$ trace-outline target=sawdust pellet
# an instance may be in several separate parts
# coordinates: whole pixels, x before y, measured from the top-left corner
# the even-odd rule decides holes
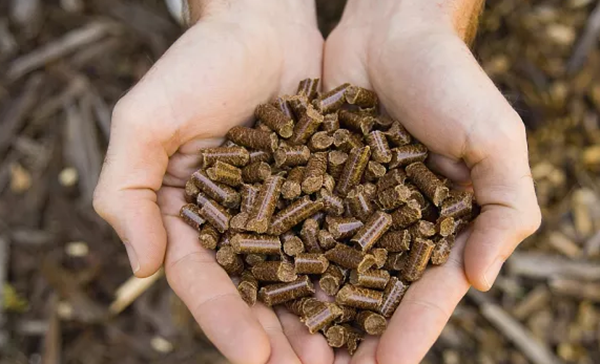
[[[408,230],[412,238],[412,239],[421,238],[427,238],[431,237],[436,234],[436,227],[434,223],[425,220],[421,220],[416,223],[410,226]]]
[[[216,252],[216,261],[228,274],[233,275],[237,275],[241,273],[244,269],[244,264],[242,258],[234,252],[234,249],[230,246],[223,246]]]
[[[324,176],[327,170],[327,153],[321,152],[311,154],[311,156],[307,164],[302,183],[302,191],[308,195],[316,192],[320,190],[323,184]]]
[[[195,185],[205,194],[219,203],[228,208],[236,208],[239,206],[241,198],[239,193],[232,188],[223,184],[212,181],[206,174],[205,172],[199,170],[192,174],[191,178]]]
[[[362,221],[366,221],[372,214],[374,210],[374,206],[372,202],[372,198],[368,194],[366,190],[365,185],[358,185],[350,191],[347,195],[345,199],[345,203],[346,211],[349,216],[354,216]]]
[[[220,161],[216,161],[213,166],[207,169],[206,173],[209,178],[215,182],[221,183],[227,185],[231,187],[236,187],[242,184],[242,171],[238,168],[234,166]]]
[[[324,114],[333,112],[339,110],[343,106],[346,101],[345,97],[345,93],[347,89],[351,85],[349,83],[345,83],[329,91],[324,93],[314,100],[314,106]]]
[[[384,133],[390,143],[394,145],[399,147],[407,145],[411,142],[412,138],[408,132],[401,123],[397,121],[393,121],[388,130]]]
[[[263,131],[241,126],[236,126],[227,131],[226,137],[230,140],[241,146],[252,149],[261,150],[268,152],[272,152],[277,148],[279,140],[276,133],[267,131]]]
[[[263,262],[266,261],[267,257],[266,255],[258,254],[246,254],[244,258],[245,263],[251,267]]]
[[[367,135],[372,129],[375,123],[374,118],[369,116],[361,115],[345,110],[341,110],[338,112],[340,125],[345,128],[351,130],[361,133],[363,135]]]
[[[412,144],[393,148],[391,149],[392,153],[392,158],[388,166],[390,169],[400,167],[406,166],[412,163],[425,161],[428,155],[428,151],[427,148],[420,144]]]
[[[327,342],[329,346],[335,348],[339,348],[343,347],[346,343],[349,335],[348,330],[345,326],[339,325],[334,325],[325,330],[325,335]]]
[[[472,210],[473,202],[473,194],[469,192],[453,192],[448,199],[443,202],[440,209],[440,215],[444,217],[449,217],[458,218],[466,216],[470,214]]]
[[[375,92],[355,85],[351,85],[346,88],[344,95],[346,100],[349,104],[354,105],[365,108],[372,108],[378,106],[378,98]]]
[[[219,161],[233,165],[237,167],[242,167],[249,163],[249,153],[246,148],[238,146],[234,146],[232,147],[222,147],[206,148],[200,149],[200,158],[202,167],[207,168],[213,165],[217,161]]]
[[[199,213],[205,220],[221,233],[224,233],[229,227],[229,223],[231,216],[225,208],[213,200],[209,199],[206,199],[200,208]]]
[[[304,242],[297,236],[292,234],[291,236],[287,237],[282,237],[283,243],[283,252],[289,256],[295,256],[305,251]]]
[[[332,113],[324,115],[324,119],[322,125],[323,130],[326,132],[331,133],[340,128],[339,120],[339,116],[338,113]]]
[[[324,208],[328,215],[333,216],[341,216],[344,212],[345,208],[344,207],[344,202],[342,198],[332,193],[328,189],[323,188],[319,191],[318,198],[324,202]]]
[[[343,305],[352,307],[363,310],[370,310],[375,311],[381,304],[383,296],[383,292],[371,289],[360,287],[356,287],[350,284],[345,284],[336,295],[336,303]]]
[[[296,255],[294,260],[296,272],[299,274],[323,274],[329,266],[329,261],[325,258],[323,254],[317,253],[303,253]]]
[[[391,272],[392,271],[398,271],[396,272],[402,271],[406,263],[408,256],[409,255],[403,252],[398,252],[400,253],[389,253],[388,256],[387,260],[383,268]]]
[[[365,170],[364,175],[364,179],[367,181],[371,182],[375,182],[380,178],[384,176],[387,171],[387,168],[383,165],[377,162],[373,161],[369,161]]]
[[[273,158],[271,152],[267,152],[260,150],[250,150],[249,153],[249,162],[250,164],[258,162],[264,162],[268,163],[272,162]]]
[[[370,147],[365,146],[358,148],[353,148],[349,154],[348,159],[344,165],[344,168],[341,173],[335,190],[339,195],[345,196],[354,186],[358,185],[367,166],[370,156]]]
[[[325,257],[330,261],[344,268],[351,269],[355,269],[361,273],[368,270],[376,264],[375,259],[371,254],[367,254],[363,252],[340,243],[338,243],[335,247],[325,252]]]
[[[409,282],[413,282],[421,278],[426,268],[429,261],[435,245],[432,241],[428,239],[416,238],[413,242],[406,263],[403,268],[402,273],[402,279]]]
[[[318,234],[318,240],[319,244],[323,250],[328,250],[334,247],[337,243],[336,239],[333,236],[328,230],[321,229]]]
[[[231,238],[231,245],[237,254],[253,254],[276,255],[276,256],[280,255],[281,249],[281,242],[278,236],[238,233]]]
[[[360,148],[364,146],[362,139],[360,134],[354,133],[346,129],[337,129],[333,134],[333,144],[337,150],[346,152],[350,152],[354,148]]]
[[[436,221],[435,226],[436,234],[442,237],[447,237],[455,233],[455,221],[453,217],[441,217]]]
[[[370,251],[370,252],[374,257],[376,262],[375,266],[379,269],[383,268],[387,260],[388,255],[388,251],[384,248],[375,248]]]
[[[313,152],[323,151],[328,149],[333,143],[333,137],[326,131],[318,131],[311,136],[308,145],[309,149]]]
[[[251,270],[252,274],[258,281],[267,282],[292,282],[298,278],[295,271],[294,265],[286,262],[278,261],[264,261],[252,266]]]
[[[348,158],[348,154],[341,151],[335,150],[328,153],[328,170],[327,168],[328,173],[336,179],[338,179],[342,172],[345,164]]]
[[[306,167],[302,166],[298,166],[291,169],[288,174],[286,179],[282,186],[282,190],[281,193],[283,198],[286,199],[291,200],[299,197],[302,192],[301,184],[303,180]]]
[[[194,184],[194,183],[191,179],[186,182],[184,190],[184,198],[187,203],[194,203],[196,200],[197,196],[200,191],[198,187]]]
[[[314,286],[308,276],[302,276],[295,281],[287,283],[278,283],[262,287],[259,292],[259,296],[264,303],[268,306],[272,306],[303,297],[310,296],[315,293]]]
[[[336,239],[344,239],[352,236],[364,225],[362,221],[352,217],[341,217],[327,216],[326,219],[328,230],[333,236]]]
[[[306,165],[309,159],[311,154],[309,148],[304,145],[298,145],[296,146],[292,146],[282,147],[276,150],[274,154],[274,158],[276,166],[279,167],[285,166],[286,167],[293,167],[299,165]]]
[[[390,274],[387,270],[375,269],[371,269],[361,273],[353,269],[350,274],[349,281],[352,285],[359,287],[372,288],[372,289],[383,290],[386,286],[390,278]]]
[[[321,253],[322,251],[321,247],[318,241],[318,234],[320,230],[319,223],[314,219],[310,218],[305,220],[303,224],[299,235],[304,243],[305,251],[309,253]]]
[[[201,229],[198,237],[200,244],[203,248],[211,250],[215,250],[220,239],[220,233],[210,224],[204,224]]]
[[[307,327],[310,333],[313,334],[333,323],[335,319],[341,315],[341,310],[337,304],[333,303],[323,303],[319,309],[314,310],[308,315],[302,318],[302,320]]]
[[[441,238],[435,242],[435,246],[431,255],[431,263],[434,265],[440,265],[446,263],[449,258],[451,251],[452,247],[454,244],[454,237],[455,236],[451,235],[446,237]]]
[[[385,317],[378,313],[371,311],[362,311],[357,314],[356,321],[357,325],[365,332],[370,335],[378,336],[382,334],[387,327],[387,322]]]
[[[273,235],[279,235],[284,233],[324,208],[325,204],[322,200],[313,201],[307,196],[303,196],[292,203],[283,209],[273,217],[268,232]]]
[[[319,280],[319,286],[327,295],[331,296],[335,296],[339,290],[345,279],[344,273],[340,267],[334,264],[329,264],[329,265],[325,272],[321,276]]]
[[[449,190],[437,176],[432,172],[421,162],[415,162],[406,167],[406,172],[409,178],[434,204],[434,205],[439,207],[449,194]]]
[[[373,161],[385,164],[390,162],[392,158],[392,153],[387,140],[384,133],[380,130],[374,130],[369,133],[366,137],[366,142],[370,147],[372,151],[372,157]]]
[[[268,229],[271,218],[274,212],[281,192],[281,188],[284,181],[283,177],[276,175],[267,178],[261,187],[258,195],[255,201],[255,205],[250,213],[248,222],[246,226],[247,230],[253,231],[259,233],[265,233]]]
[[[394,229],[403,229],[409,226],[418,221],[421,217],[421,210],[419,204],[414,200],[410,200],[404,205],[400,207],[391,213],[392,219],[392,225]]]
[[[256,183],[264,182],[271,174],[271,167],[268,163],[264,162],[256,162],[248,165],[244,167],[241,171],[241,175],[243,182],[251,184]]]
[[[395,187],[395,186],[404,184],[407,178],[406,173],[401,169],[391,169],[386,172],[386,174],[378,180],[376,185],[377,187],[377,191],[383,191],[389,188]]]
[[[249,271],[245,271],[241,274],[240,281],[237,286],[237,290],[241,297],[248,305],[252,307],[256,302],[258,294],[259,283]]]
[[[320,78],[307,78],[299,82],[298,88],[296,94],[304,96],[310,101],[316,98],[318,94]]]
[[[406,203],[410,200],[412,195],[411,190],[407,186],[400,184],[393,187],[380,191],[377,196],[377,200],[378,204],[382,209],[387,210],[392,210],[397,208]]]
[[[316,110],[310,105],[308,107],[294,127],[293,133],[291,137],[288,142],[294,145],[302,144],[306,144],[312,136],[316,133],[325,118]]]
[[[409,285],[396,277],[391,277],[384,291],[383,296],[382,302],[377,311],[382,314],[386,318],[390,318],[396,310],[409,287]]]
[[[411,235],[408,230],[394,230],[386,232],[377,242],[375,246],[386,249],[389,252],[394,253],[408,251],[410,247],[411,239]]]
[[[286,139],[291,137],[292,135],[294,125],[294,121],[280,110],[276,107],[270,104],[264,104],[256,107],[255,112],[256,117],[274,131],[281,137]]]
[[[180,210],[180,217],[189,225],[195,229],[199,231],[206,221],[200,214],[200,210],[197,205],[190,203],[183,206]]]
[[[356,233],[350,240],[352,242],[356,244],[365,252],[369,251],[387,230],[391,227],[392,219],[390,215],[381,211],[376,211]]]
[[[279,96],[272,101],[271,104],[277,108],[288,118],[293,120],[296,118],[295,117],[290,106],[287,98]]]
[[[323,175],[323,188],[331,193],[335,190],[336,181],[335,180],[332,176],[326,173],[326,174]]]

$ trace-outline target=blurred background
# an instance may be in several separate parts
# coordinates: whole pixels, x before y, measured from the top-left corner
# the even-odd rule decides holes
[[[146,280],[130,280],[131,272],[124,248],[112,230],[93,212],[90,201],[107,144],[111,110],[117,99],[136,83],[183,30],[160,0],[1,0],[0,9],[0,364],[189,363],[225,363],[160,275]],[[423,363],[516,363],[600,363],[600,46],[600,2],[591,0],[488,0],[474,50],[483,67],[522,116],[529,132],[531,164],[544,217],[543,225],[536,235],[524,242],[506,265],[494,288],[488,294],[468,293]],[[345,1],[322,0],[318,2],[321,29],[326,34],[336,25]]]

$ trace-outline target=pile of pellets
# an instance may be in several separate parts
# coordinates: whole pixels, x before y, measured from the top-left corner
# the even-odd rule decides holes
[[[198,231],[201,246],[216,251],[216,260],[235,281],[241,297],[251,306],[258,300],[268,306],[283,305],[305,323],[310,333],[322,332],[331,347],[345,347],[353,355],[363,335],[381,335],[410,285],[422,276],[428,264],[441,265],[448,259],[456,235],[474,218],[476,211],[472,193],[451,189],[451,182],[429,170],[424,163],[429,150],[413,138],[399,122],[380,114],[377,95],[372,91],[346,83],[326,93],[319,94],[319,79],[307,79],[300,82],[296,95],[279,97],[268,104],[259,105],[255,110],[256,122],[254,128],[237,126],[230,129],[222,146],[200,150],[201,168],[193,173],[185,188],[186,205],[181,208],[180,216]]]

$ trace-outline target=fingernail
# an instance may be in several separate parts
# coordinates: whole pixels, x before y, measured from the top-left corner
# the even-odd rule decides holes
[[[484,276],[484,279],[486,282],[488,289],[490,289],[494,283],[504,263],[504,260],[500,258],[496,258],[496,259],[488,268]]]
[[[130,263],[132,269],[134,274],[141,269],[140,264],[136,253],[132,245],[128,242],[124,242],[125,247],[127,252]]]

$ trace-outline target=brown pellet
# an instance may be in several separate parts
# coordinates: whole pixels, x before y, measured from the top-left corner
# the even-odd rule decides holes
[[[395,186],[400,185],[405,183],[407,177],[405,172],[401,169],[391,169],[382,177],[377,181],[377,191],[382,191]]]
[[[248,165],[244,167],[241,171],[241,175],[243,182],[248,183],[253,183],[262,182],[266,180],[271,174],[271,167],[268,163],[264,162],[256,162]]]
[[[206,221],[200,214],[200,210],[198,206],[192,203],[185,204],[180,210],[180,217],[189,225],[200,232],[202,225],[204,225]]]
[[[237,254],[253,254],[276,255],[280,255],[281,251],[281,242],[278,236],[238,233],[231,238],[231,245]]]
[[[347,327],[340,325],[333,325],[325,330],[325,335],[327,342],[330,347],[336,348],[340,348],[346,345],[347,340],[349,335]]]
[[[252,150],[250,151],[249,152],[249,162],[250,164],[258,162],[263,162],[270,163],[272,160],[272,153],[263,151],[261,150]]]
[[[300,81],[297,90],[297,95],[301,95],[306,97],[310,101],[317,97],[319,88],[320,79],[318,78],[310,79],[312,78],[308,78]]]
[[[306,144],[313,134],[318,130],[324,119],[324,118],[319,112],[309,105],[308,107],[294,127],[293,133],[291,137],[288,142],[294,145],[302,144]]]
[[[305,251],[309,253],[321,253],[322,251],[318,241],[318,233],[320,229],[317,221],[311,218],[304,220],[302,228],[299,234],[304,244]]]
[[[318,226],[320,226],[324,222],[327,215],[325,212],[326,211],[319,211],[310,217],[310,219],[312,219],[316,221]]]
[[[408,228],[409,233],[410,233],[413,240],[417,238],[428,238],[433,236],[436,232],[436,227],[434,223],[425,220],[421,220],[416,223],[412,225]]]
[[[239,206],[241,198],[239,193],[232,188],[223,184],[212,181],[204,172],[199,170],[192,174],[191,178],[195,185],[205,194],[219,203],[228,208],[236,208]],[[200,204],[199,200],[200,194],[197,198],[197,202]]]
[[[264,261],[253,266],[251,270],[252,274],[258,281],[269,282],[290,282],[295,281],[298,277],[295,272],[294,265],[286,262],[278,261]]]
[[[382,314],[386,318],[390,318],[396,310],[409,287],[409,285],[396,277],[391,277],[384,291],[383,296],[382,302],[377,311]]]
[[[308,143],[308,148],[313,152],[323,151],[329,148],[333,143],[333,137],[326,131],[320,131],[313,134],[310,139]]]
[[[346,129],[337,129],[333,134],[333,144],[338,150],[346,152],[350,152],[354,147],[359,148],[364,146],[361,136]]]
[[[328,215],[333,216],[341,216],[344,212],[344,203],[343,199],[336,195],[335,195],[328,190],[322,187],[318,194],[319,199],[324,202],[324,208]]]
[[[261,121],[259,120],[255,122],[254,128],[258,131],[272,133],[273,133],[273,130],[268,126]]]
[[[242,167],[248,164],[250,156],[248,151],[246,148],[237,146],[238,147],[226,147],[204,148],[200,150],[200,157],[202,168],[208,168],[218,160],[238,167]]]
[[[194,203],[196,200],[197,196],[200,191],[198,187],[194,184],[194,183],[191,179],[186,182],[184,190],[184,197],[186,202],[189,203]]]
[[[337,243],[336,239],[333,236],[329,231],[323,229],[319,231],[318,236],[318,240],[319,244],[323,250],[328,250],[334,247]]]
[[[374,256],[376,263],[376,267],[381,270],[384,266],[387,260],[388,255],[388,251],[384,248],[373,248],[370,253]]]
[[[246,231],[246,226],[248,219],[249,214],[246,212],[241,212],[230,218],[229,225],[231,231],[234,232],[241,232]]]
[[[284,302],[283,305],[288,311],[298,316],[305,316],[309,312],[321,305],[321,302],[316,299],[312,297],[301,297],[301,298],[294,300]]]
[[[369,116],[360,115],[346,110],[341,110],[338,112],[340,125],[344,128],[359,132],[363,135],[367,135],[372,129],[375,123],[374,118]]]
[[[395,120],[390,117],[386,115],[377,115],[377,110],[375,110],[375,112],[373,116],[376,116],[375,124],[381,128],[379,129],[388,129],[392,126],[395,121]],[[366,110],[362,112],[368,112],[372,110],[373,109],[363,109]]]
[[[283,249],[285,253],[289,256],[295,256],[299,254],[304,252],[305,250],[304,244],[300,238],[296,236],[291,236],[290,238],[286,239],[283,240]]]
[[[408,181],[407,180],[406,185],[411,191],[411,196],[410,198],[418,202],[419,206],[421,206],[421,210],[422,210],[427,207],[427,205],[431,203],[425,199],[425,198],[418,188],[413,184]]]
[[[340,267],[334,264],[329,264],[327,269],[321,276],[319,280],[319,286],[327,295],[331,296],[335,296],[339,290],[345,279],[344,273]]]
[[[373,199],[376,197],[377,189],[376,185],[374,183],[368,182],[364,182],[366,183],[362,184],[364,192],[369,199]]]
[[[364,225],[362,221],[352,217],[339,217],[327,216],[326,219],[328,230],[333,236],[335,239],[339,240],[351,237],[358,232],[360,228]]]
[[[417,221],[421,218],[421,210],[419,204],[414,200],[410,200],[404,205],[397,209],[391,214],[392,218],[392,225],[394,229],[402,229],[407,227],[411,225]]]
[[[244,264],[242,258],[236,254],[231,246],[223,246],[216,252],[216,260],[219,265],[230,275],[237,275],[241,273],[244,269]]]
[[[428,151],[426,147],[420,144],[412,144],[393,148],[391,149],[392,153],[392,158],[388,166],[390,169],[408,165],[415,162],[421,162],[425,160],[428,155]]]
[[[305,165],[308,161],[310,157],[311,153],[307,146],[303,145],[299,145],[293,146],[282,147],[276,150],[274,154],[274,158],[276,166],[279,167],[285,166],[286,167],[292,167],[300,165]]]
[[[251,267],[263,262],[266,261],[267,257],[266,255],[258,254],[247,254],[244,259],[245,263]]]
[[[452,217],[439,217],[435,224],[435,228],[436,232],[438,235],[443,237],[447,237],[455,233],[455,219]]]
[[[374,130],[369,133],[366,137],[366,142],[370,147],[372,151],[372,159],[377,162],[382,163],[389,163],[392,157],[392,153],[385,135],[382,131],[378,130]]]
[[[375,92],[358,86],[350,85],[352,86],[348,86],[344,94],[346,100],[349,104],[354,105],[365,108],[370,108],[378,106],[378,98]]]
[[[411,239],[411,235],[408,230],[396,230],[394,231],[389,231],[382,236],[378,241],[376,245],[387,250],[388,252],[393,253],[408,251],[410,247]]]
[[[387,322],[385,317],[378,313],[371,311],[362,311],[358,313],[356,318],[356,322],[359,327],[369,335],[379,336],[384,332],[387,327]]]
[[[415,162],[406,167],[406,172],[409,179],[433,202],[435,206],[441,206],[442,202],[448,197],[449,191],[448,187],[445,186],[442,181],[421,162]]]
[[[323,188],[331,193],[334,191],[336,183],[335,179],[330,175],[326,173],[323,177]]]
[[[231,216],[225,208],[216,202],[210,199],[206,199],[202,204],[200,208],[199,213],[205,220],[221,233],[224,233],[229,227],[229,223]]]
[[[365,169],[366,169],[370,156],[370,148],[367,146],[359,148],[353,148],[349,154],[348,159],[345,164],[336,186],[336,193],[344,196],[355,186],[359,184]]]
[[[325,258],[323,254],[319,253],[301,253],[296,256],[294,260],[295,267],[297,274],[321,274],[325,272],[329,265],[329,261]]]
[[[238,168],[234,166],[220,161],[216,161],[211,167],[206,170],[206,174],[212,181],[224,184],[232,187],[236,187],[242,184],[242,171]]]
[[[374,210],[374,206],[372,202],[372,198],[368,195],[366,190],[365,185],[358,185],[351,190],[347,195],[345,201],[346,212],[350,216],[356,217],[362,221],[366,221],[372,214]]]
[[[340,305],[340,309],[342,310],[342,314],[335,320],[335,323],[339,324],[353,321],[356,319],[357,311],[356,309],[348,306]]]
[[[211,250],[215,250],[219,241],[221,236],[219,232],[210,224],[204,224],[201,229],[198,238],[201,246],[207,249]]]
[[[240,211],[248,213],[250,212],[254,204],[255,200],[258,195],[259,187],[255,185],[243,184],[240,189],[241,200]]]
[[[217,245],[217,249],[219,249],[224,246],[230,246],[230,240],[232,236],[233,233],[229,232],[231,231],[228,231],[223,234],[221,234],[221,237]]]
[[[346,91],[350,85],[349,83],[345,83],[329,91],[324,93],[314,100],[315,107],[320,110],[323,114],[330,113],[336,111],[342,107],[346,101],[345,96]]]
[[[386,132],[384,133],[388,140],[394,145],[399,147],[407,145],[411,142],[412,139],[410,135],[401,123],[397,121],[394,121]]]
[[[245,271],[241,274],[240,281],[237,286],[237,290],[241,297],[248,305],[252,307],[256,303],[258,292],[259,285],[257,280],[253,276],[249,271]]]
[[[390,215],[381,211],[376,211],[356,233],[350,240],[352,242],[356,244],[365,252],[369,251],[387,230],[391,227],[392,219]]]
[[[308,195],[316,192],[320,190],[323,184],[323,177],[327,170],[327,153],[323,152],[318,152],[311,155],[307,164],[302,185],[302,191]]]
[[[324,120],[322,126],[323,130],[331,133],[340,128],[339,120],[339,116],[338,113],[332,113],[324,115]]]
[[[336,303],[364,310],[370,310],[375,311],[381,305],[383,294],[383,292],[361,287],[356,287],[350,284],[345,284],[336,295]]]
[[[306,96],[300,95],[295,95],[288,98],[288,103],[292,111],[296,118],[296,120],[300,120],[304,115],[308,109],[310,105],[311,106]]]
[[[413,242],[405,265],[402,271],[402,279],[409,282],[413,282],[419,279],[424,273],[433,251],[435,245],[431,240],[419,238],[416,238]]]
[[[389,253],[387,260],[383,268],[391,272],[392,271],[402,271],[402,270],[406,263],[408,255],[402,252],[398,252],[400,253]]]
[[[304,177],[305,169],[306,167],[302,166],[298,166],[291,169],[288,174],[286,179],[282,186],[282,190],[281,193],[283,198],[290,200],[299,197],[302,191],[301,188],[301,184]]]
[[[379,290],[383,290],[386,286],[390,278],[390,273],[386,270],[381,270],[371,269],[362,273],[358,273],[356,270],[352,270],[350,274],[349,281],[352,285],[359,287],[371,288]]]
[[[469,192],[453,192],[448,199],[443,202],[440,209],[440,215],[444,217],[449,217],[458,218],[466,216],[471,214],[472,209],[473,205],[473,194]]]
[[[338,179],[342,172],[345,164],[348,159],[348,154],[344,152],[335,150],[328,153],[328,173],[336,179]]]
[[[313,201],[307,196],[303,196],[295,201],[275,215],[272,219],[268,232],[273,235],[279,235],[284,233],[324,208],[324,202],[321,200]]]
[[[454,235],[449,235],[451,236],[444,237],[436,241],[431,257],[431,263],[435,265],[440,265],[445,263],[449,258],[451,251],[452,247],[454,244]]]
[[[412,192],[407,186],[400,184],[393,187],[380,191],[377,195],[377,200],[378,204],[382,209],[387,210],[393,210],[406,203],[411,199]]]
[[[363,334],[359,331],[355,329],[348,325],[344,325],[347,329],[348,333],[348,335],[346,343],[346,348],[350,356],[353,356],[356,351],[358,348],[358,346],[363,339]]]
[[[278,283],[262,287],[259,292],[259,296],[264,303],[268,306],[272,306],[303,297],[310,296],[315,293],[314,286],[308,276],[302,276],[295,281],[287,283]]]
[[[282,96],[275,98],[271,103],[272,105],[276,107],[288,118],[293,120],[295,117],[290,106],[287,98],[285,97],[280,97]]]
[[[280,136],[286,139],[291,137],[292,135],[294,125],[294,121],[280,110],[276,107],[270,104],[263,104],[256,107],[255,112],[255,116]]]
[[[367,181],[371,182],[375,182],[380,178],[384,176],[387,171],[386,167],[383,165],[377,162],[373,161],[369,161],[367,165],[367,167],[364,174],[364,179]]]
[[[338,305],[334,303],[322,303],[319,309],[315,309],[306,316],[301,319],[307,327],[310,333],[313,334],[333,323],[337,317],[339,317],[342,313],[342,312]]]
[[[273,132],[263,131],[242,126],[236,126],[227,131],[226,137],[239,145],[247,148],[269,152],[273,152],[277,148],[279,141],[277,134]]]
[[[250,213],[248,222],[246,226],[247,230],[253,231],[259,233],[265,233],[268,229],[271,218],[274,212],[281,192],[281,188],[284,181],[283,177],[276,175],[267,178],[261,187],[253,208]]]
[[[366,254],[363,252],[340,243],[338,243],[335,247],[325,252],[325,257],[330,261],[344,268],[351,269],[355,269],[361,273],[366,271],[375,265],[375,258],[370,254]]]

